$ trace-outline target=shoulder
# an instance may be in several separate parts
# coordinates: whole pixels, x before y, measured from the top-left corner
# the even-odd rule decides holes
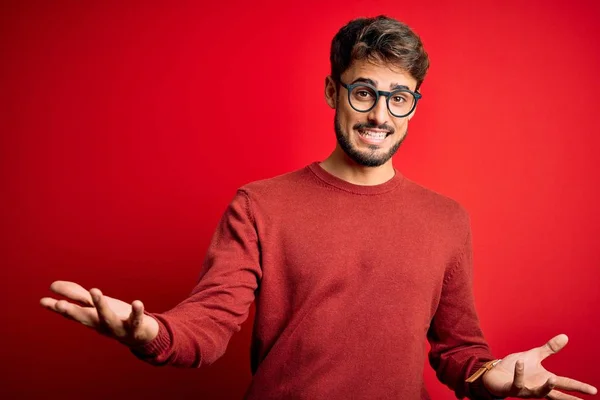
[[[405,177],[404,187],[405,206],[425,220],[436,225],[449,225],[454,230],[469,230],[470,222],[470,216],[466,208],[456,200],[450,197],[415,182]]]
[[[272,198],[282,196],[287,196],[302,187],[311,182],[311,173],[307,167],[303,167],[303,168],[268,178],[254,181],[241,186],[238,191],[253,199],[259,199],[265,197]]]

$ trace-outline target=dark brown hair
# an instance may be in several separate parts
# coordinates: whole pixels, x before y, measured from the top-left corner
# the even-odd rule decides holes
[[[429,58],[418,35],[403,23],[383,15],[371,18],[359,18],[351,21],[339,30],[332,41],[330,54],[331,70],[331,76],[335,81],[339,82],[341,74],[349,68],[353,61],[366,59],[371,61],[387,63],[406,71],[417,81],[417,89],[421,86],[429,66]]]

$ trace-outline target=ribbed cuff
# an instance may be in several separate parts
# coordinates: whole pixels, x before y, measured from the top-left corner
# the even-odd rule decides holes
[[[500,397],[494,397],[486,388],[483,382],[483,376],[482,376],[474,382],[468,384],[469,390],[469,398],[473,399],[482,400],[492,400],[505,399]],[[484,364],[492,360],[477,360],[473,365],[467,377],[470,376],[481,368],[482,368]]]
[[[153,314],[145,312],[144,314],[153,318],[157,321],[159,328],[157,336],[151,341],[143,345],[130,347],[131,352],[137,357],[143,360],[152,362],[150,360],[156,359],[170,348],[172,341],[172,337],[166,325],[161,320],[161,319]]]

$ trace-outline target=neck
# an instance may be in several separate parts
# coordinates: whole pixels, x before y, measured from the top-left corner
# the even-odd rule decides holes
[[[385,164],[377,167],[368,167],[358,164],[347,156],[342,150],[337,147],[332,154],[319,165],[325,170],[338,178],[353,184],[367,186],[377,185],[385,183],[394,177],[395,171],[392,163],[392,159],[388,160]]]

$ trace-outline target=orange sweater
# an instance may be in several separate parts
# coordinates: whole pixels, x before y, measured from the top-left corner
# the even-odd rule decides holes
[[[473,303],[471,230],[467,213],[457,202],[418,185],[396,172],[394,178],[378,186],[358,186],[334,177],[314,163],[302,169],[270,179],[254,182],[240,188],[222,218],[207,253],[200,279],[190,296],[174,308],[164,313],[151,314],[160,324],[159,334],[151,343],[132,351],[139,357],[153,364],[197,367],[212,363],[224,353],[230,337],[247,317],[251,303],[257,301],[251,353],[252,380],[246,399],[413,399],[428,398],[422,379],[425,356],[425,338],[432,344],[429,359],[440,380],[453,389],[459,397],[490,398],[479,382],[469,385],[463,381],[484,362],[493,358],[481,332]]]

